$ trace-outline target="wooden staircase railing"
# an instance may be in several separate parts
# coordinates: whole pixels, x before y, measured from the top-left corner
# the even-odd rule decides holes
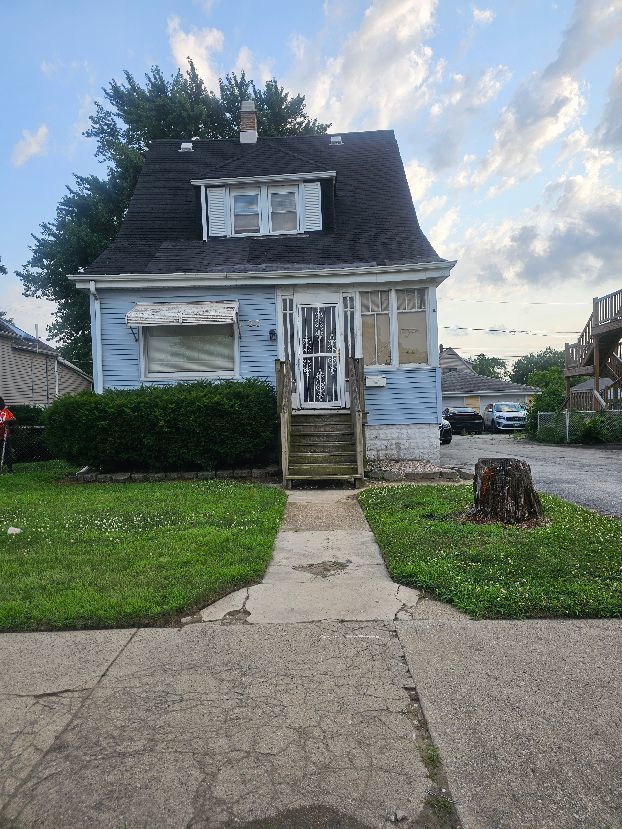
[[[292,378],[291,363],[287,360],[281,361],[277,360],[275,366],[277,397],[277,406],[280,422],[280,448],[283,485],[287,485],[287,475],[289,463],[289,440],[292,412]]]
[[[348,369],[350,408],[356,451],[357,475],[357,483],[363,481],[364,477],[366,452],[365,447],[364,421],[366,413],[364,395],[365,385],[363,359],[348,357]]]
[[[604,296],[594,298],[592,312],[576,343],[566,343],[564,374],[566,381],[566,395],[570,408],[590,409],[596,411],[617,406],[620,398],[620,388],[622,384],[622,289]],[[570,377],[591,376],[593,380],[593,387],[590,391],[570,393]],[[609,386],[601,389],[600,376],[608,376],[614,382]]]

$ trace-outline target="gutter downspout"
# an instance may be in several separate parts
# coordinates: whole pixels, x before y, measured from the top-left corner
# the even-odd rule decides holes
[[[103,376],[102,353],[101,320],[101,310],[100,299],[96,291],[95,284],[95,280],[89,282],[91,313],[92,338],[93,376],[94,391],[97,393],[103,393]]]

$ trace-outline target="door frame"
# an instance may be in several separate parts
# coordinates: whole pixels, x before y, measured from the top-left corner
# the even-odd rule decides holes
[[[347,407],[345,373],[345,363],[344,318],[342,292],[337,290],[308,291],[303,289],[294,291],[293,315],[295,352],[294,368],[296,376],[297,395],[298,399],[297,404],[298,408],[314,410],[327,409],[343,409]],[[303,398],[304,385],[302,376],[303,358],[301,320],[301,307],[327,307],[335,307],[335,319],[337,350],[337,400],[329,402],[305,402]]]

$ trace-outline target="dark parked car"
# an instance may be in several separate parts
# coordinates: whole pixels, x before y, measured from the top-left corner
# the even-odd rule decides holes
[[[450,423],[445,419],[443,418],[439,426],[439,432],[440,442],[442,445],[451,443],[452,437],[452,431]]]
[[[480,434],[484,432],[484,420],[481,414],[474,409],[469,407],[453,407],[447,408],[443,411],[443,417],[450,423],[453,434],[475,433]]]

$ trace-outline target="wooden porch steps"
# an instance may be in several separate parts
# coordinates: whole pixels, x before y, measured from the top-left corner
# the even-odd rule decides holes
[[[287,479],[296,480],[352,479],[357,477],[357,461],[355,440],[350,410],[332,411],[310,414],[294,414],[291,419]]]
[[[347,363],[350,404],[348,409],[325,409],[313,412],[292,410],[292,369],[288,360],[276,361],[277,400],[280,416],[281,465],[284,485],[290,486],[292,481],[348,480],[359,486],[364,480],[365,441],[364,430],[365,409],[364,402],[364,375],[362,359],[348,358]]]

